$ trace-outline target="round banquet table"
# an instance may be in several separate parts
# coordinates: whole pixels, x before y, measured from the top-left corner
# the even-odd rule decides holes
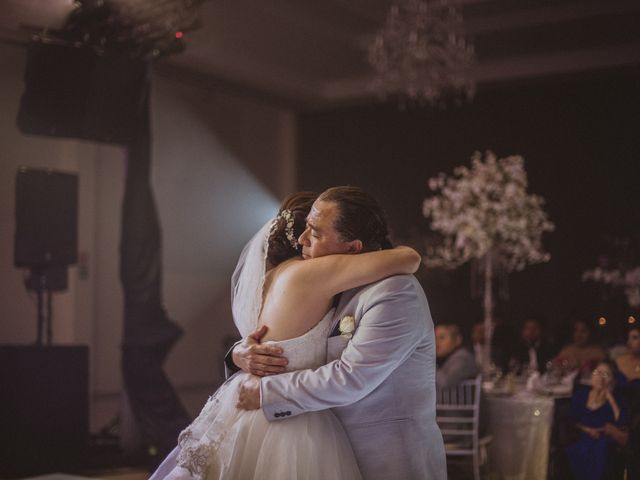
[[[481,412],[487,433],[493,436],[488,448],[489,469],[492,478],[508,480],[546,480],[549,457],[549,446],[554,414],[554,397],[528,392],[523,388],[518,388],[512,395],[500,394],[489,391],[485,392]]]

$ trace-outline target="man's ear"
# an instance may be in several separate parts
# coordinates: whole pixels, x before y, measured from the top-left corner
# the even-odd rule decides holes
[[[357,239],[350,242],[349,243],[348,253],[361,253],[361,252],[363,248],[363,242]]]

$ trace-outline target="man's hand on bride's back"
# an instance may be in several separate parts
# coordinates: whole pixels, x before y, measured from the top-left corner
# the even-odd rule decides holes
[[[254,331],[232,350],[232,358],[235,365],[245,372],[260,376],[275,375],[273,374],[283,373],[288,362],[284,356],[282,348],[271,345],[264,345],[260,343],[267,331],[267,327],[263,325]]]

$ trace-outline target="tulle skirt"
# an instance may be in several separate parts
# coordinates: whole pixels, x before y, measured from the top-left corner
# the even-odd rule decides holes
[[[311,412],[277,421],[268,422],[261,409],[248,412],[235,409],[238,384],[244,379],[241,373],[223,385],[209,400],[198,417],[180,436],[178,445],[161,464],[152,476],[151,480],[207,479],[262,480],[304,479],[308,480],[343,479],[361,479],[354,454],[342,425],[330,410]]]

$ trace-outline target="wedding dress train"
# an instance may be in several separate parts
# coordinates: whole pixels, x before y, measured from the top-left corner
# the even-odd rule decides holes
[[[247,374],[239,373],[230,378],[209,399],[194,422],[180,434],[177,446],[152,475],[151,480],[224,479],[242,480],[247,479],[292,479],[322,480],[329,479],[357,479],[361,478],[354,455],[347,436],[340,422],[330,410],[311,412],[273,422],[268,422],[261,410],[245,411],[236,409],[237,390]],[[333,314],[331,310],[316,326],[300,337],[272,343],[283,347],[284,355],[289,359],[288,370],[295,370],[319,367],[325,363],[326,353],[326,342]]]

